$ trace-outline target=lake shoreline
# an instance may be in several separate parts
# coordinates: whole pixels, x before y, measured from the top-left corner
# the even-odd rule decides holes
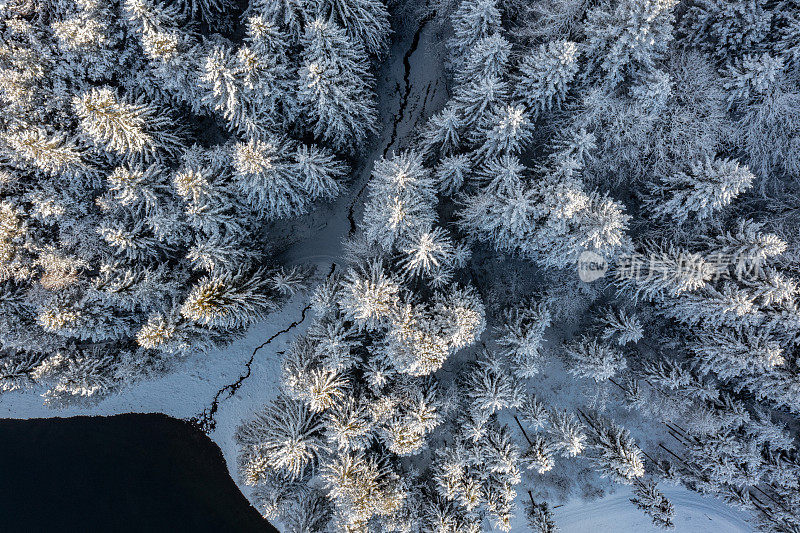
[[[220,447],[192,423],[158,413],[103,416],[88,416],[41,418],[22,420],[0,419],[0,511],[6,531],[202,531],[277,532],[250,504],[231,477]]]

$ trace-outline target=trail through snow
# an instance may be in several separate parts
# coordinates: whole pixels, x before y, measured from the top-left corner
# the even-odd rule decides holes
[[[37,418],[157,412],[197,422],[221,448],[232,476],[248,497],[250,492],[238,479],[235,429],[277,394],[280,376],[280,356],[294,338],[305,330],[308,310],[306,295],[293,296],[282,309],[248,331],[246,335],[224,348],[188,358],[178,369],[168,375],[137,383],[96,405],[51,409],[43,406],[41,394],[45,389],[37,388],[0,395],[0,418]],[[283,255],[284,262],[316,266],[318,281],[333,271],[342,254],[342,241],[354,232],[363,207],[363,198],[374,161],[404,148],[431,111],[439,109],[447,98],[443,72],[443,44],[430,14],[413,24],[405,24],[396,37],[377,77],[380,117],[383,128],[366,156],[357,164],[347,193],[304,218],[290,223],[289,231],[297,240]],[[648,519],[629,502],[627,491],[620,492],[589,502],[571,501],[555,510],[556,520],[564,533],[655,532]],[[753,530],[743,521],[743,516],[714,499],[701,497],[684,489],[667,489],[666,493],[676,506],[678,532],[743,532]],[[515,522],[514,531],[527,531],[521,516]]]

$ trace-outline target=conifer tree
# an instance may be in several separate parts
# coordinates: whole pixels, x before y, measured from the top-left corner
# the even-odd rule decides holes
[[[549,433],[555,446],[561,453],[562,457],[573,457],[582,453],[586,447],[587,436],[582,425],[576,419],[574,414],[567,411],[555,411],[550,413],[548,418],[550,422]]]
[[[654,524],[664,529],[670,529],[674,528],[673,518],[675,511],[674,506],[667,499],[662,492],[658,490],[655,483],[650,480],[646,480],[635,486],[634,491],[634,497],[630,501],[652,518]]]
[[[553,518],[551,509],[546,502],[538,503],[531,499],[530,503],[526,502],[526,516],[529,526],[534,533],[557,533],[559,530]]]
[[[566,41],[543,43],[525,57],[519,67],[519,74],[515,81],[514,96],[524,104],[534,118],[553,109],[558,109],[563,103],[570,85],[577,75],[579,54],[577,43]]]
[[[304,48],[303,65],[299,71],[298,101],[301,107],[314,121],[314,135],[331,143],[338,149],[347,149],[362,142],[365,134],[374,131],[376,116],[375,98],[372,92],[373,77],[369,71],[366,52],[360,43],[352,41],[336,23],[319,18],[308,23],[303,41]]]
[[[364,265],[360,265],[349,270],[346,277],[337,304],[341,306],[346,316],[359,327],[365,329],[376,329],[382,325],[387,325],[396,312],[400,309],[400,286],[397,280],[391,274],[387,274],[384,270],[382,262],[376,260]]]
[[[453,106],[449,105],[430,118],[423,131],[421,137],[420,149],[425,153],[436,152],[442,155],[449,154],[460,147],[461,143],[461,135],[463,135],[463,121],[458,110]]]
[[[598,456],[593,459],[603,475],[608,476],[618,482],[629,484],[634,480],[644,475],[644,465],[642,457],[642,453],[630,436],[627,430],[618,426],[612,422],[599,422],[594,428],[594,445],[598,451]]]
[[[467,378],[466,387],[474,409],[485,412],[490,415],[500,410],[508,408],[516,408],[522,406],[522,396],[521,385],[508,370],[501,359],[486,352]]]
[[[317,16],[329,20],[333,20],[346,30],[348,36],[354,42],[362,44],[368,53],[378,55],[385,49],[390,31],[389,14],[385,5],[377,0],[325,0],[317,6]]]
[[[687,27],[691,40],[706,48],[708,52],[719,58],[734,57],[755,50],[766,40],[773,25],[775,16],[763,0],[735,0],[727,2],[716,0],[698,0],[692,4],[683,19],[681,24]]]
[[[246,474],[248,484],[255,484],[272,472],[290,481],[301,477],[316,461],[324,446],[321,419],[300,402],[280,396],[262,413],[240,428],[236,437],[243,450],[240,460],[241,467]]]
[[[775,57],[766,53],[759,55],[746,55],[734,63],[727,66],[724,75],[724,86],[728,93],[728,101],[730,106],[737,104],[744,105],[759,100],[775,88],[779,81],[784,67],[783,59],[779,56]]]
[[[646,73],[654,68],[661,57],[667,50],[672,36],[674,16],[672,10],[677,4],[676,0],[622,0],[618,2],[608,2],[587,12],[585,30],[587,39],[585,45],[591,64],[600,68],[610,84],[615,85],[642,72]]]
[[[459,190],[465,182],[472,168],[472,164],[466,155],[458,155],[445,157],[441,159],[435,170],[435,176],[438,190],[446,194],[452,194]]]
[[[477,42],[496,33],[500,28],[500,12],[494,0],[463,0],[451,17],[454,33],[453,38],[447,43],[451,51],[451,55],[459,61],[467,56],[467,52],[471,50]]]
[[[553,469],[554,461],[553,455],[555,451],[555,445],[546,438],[541,435],[537,435],[533,437],[532,442],[522,456],[522,460],[526,463],[528,468],[535,471],[541,475]]]
[[[233,274],[226,273],[204,278],[192,289],[181,307],[181,315],[190,320],[214,327],[238,328],[248,325],[263,315],[263,313],[274,309],[274,303],[269,296],[270,282],[269,275],[263,271],[249,274],[240,271]]]
[[[463,84],[473,79],[492,76],[500,77],[507,74],[511,49],[511,44],[498,33],[493,33],[479,40],[469,48],[462,67],[455,74],[455,79],[458,84]]]
[[[528,308],[514,308],[506,311],[504,317],[504,324],[499,329],[500,335],[496,341],[502,348],[501,353],[509,358],[515,374],[521,378],[529,378],[537,374],[543,357],[542,348],[544,332],[551,324],[551,316],[547,307],[541,304],[535,304]]]
[[[570,373],[582,377],[588,377],[599,383],[609,379],[626,368],[627,364],[622,354],[610,346],[584,337],[579,341],[566,347]]]
[[[380,245],[385,249],[390,249],[396,245],[402,246],[411,236],[430,231],[434,220],[435,192],[435,183],[430,175],[430,171],[423,166],[421,156],[414,152],[405,152],[388,159],[383,158],[375,162],[372,179],[368,186],[368,198],[364,211],[364,229],[367,239]]]
[[[168,118],[163,116],[153,107],[121,101],[109,87],[93,89],[74,99],[75,112],[81,122],[81,129],[92,141],[113,153],[129,157],[145,157],[152,158],[158,148],[169,148],[169,143],[176,143],[178,138],[163,131],[169,124]]]
[[[490,159],[506,154],[516,155],[526,147],[531,137],[531,129],[529,120],[522,108],[510,106],[496,110],[484,119],[475,136],[476,142],[482,144],[474,153],[474,157],[482,159]]]
[[[232,160],[234,171],[234,177],[241,191],[253,208],[265,218],[282,218],[306,213],[310,202],[321,197],[334,197],[339,191],[338,179],[344,176],[344,166],[325,150],[301,145],[293,147],[291,142],[278,138],[269,138],[265,140],[251,139],[246,143],[237,143],[233,149]]]
[[[609,340],[615,338],[618,345],[623,346],[629,343],[635,343],[642,339],[644,335],[644,331],[642,326],[636,315],[627,315],[624,311],[609,309],[602,322],[605,326],[602,335],[603,340]]]

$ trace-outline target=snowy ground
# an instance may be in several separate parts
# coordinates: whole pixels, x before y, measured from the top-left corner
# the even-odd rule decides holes
[[[170,375],[133,385],[122,393],[93,406],[50,409],[42,405],[41,388],[0,395],[0,417],[17,418],[65,417],[79,415],[106,415],[133,412],[158,412],[179,418],[194,418],[208,412],[216,396],[218,409],[213,417],[214,428],[209,434],[222,450],[233,478],[238,481],[234,435],[236,428],[276,394],[280,373],[280,354],[309,321],[303,321],[305,297],[298,294],[284,308],[250,330],[246,336],[223,349],[189,359]],[[353,229],[354,221],[359,220],[365,186],[374,160],[404,147],[426,117],[441,106],[447,96],[441,63],[442,41],[435,24],[423,22],[401,30],[378,77],[382,131],[370,153],[354,171],[354,178],[346,194],[333,203],[294,223],[289,229],[296,242],[284,255],[288,262],[317,265],[317,275],[323,277],[341,257],[341,242]],[[629,495],[624,489],[591,501],[572,500],[554,510],[556,519],[563,532],[640,532],[657,531],[645,516],[628,502]],[[741,515],[718,501],[678,488],[664,490],[676,506],[677,532],[743,532],[752,530]],[[241,382],[231,396],[230,385]],[[526,530],[521,522],[515,529]],[[247,362],[252,360],[247,375]]]
[[[630,492],[626,490],[621,490],[616,493],[590,502],[572,501],[554,510],[555,521],[563,533],[655,533],[664,531],[652,525],[649,519],[629,502]],[[704,498],[695,493],[682,488],[664,488],[663,492],[675,507],[675,531],[679,533],[740,533],[753,531],[753,527],[744,521],[742,514],[712,498]]]

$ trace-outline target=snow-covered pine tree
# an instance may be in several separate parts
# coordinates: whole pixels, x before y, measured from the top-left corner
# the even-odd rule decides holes
[[[574,414],[566,410],[562,411],[557,410],[550,413],[548,417],[550,424],[548,428],[548,433],[554,445],[561,453],[562,457],[573,457],[579,455],[585,450],[587,437],[584,426],[578,422]]]
[[[436,167],[434,176],[436,180],[438,190],[445,194],[455,194],[464,184],[472,168],[472,164],[467,155],[461,154],[457,155],[443,157]]]
[[[637,299],[640,295],[648,299],[659,299],[666,295],[675,296],[705,288],[711,280],[719,274],[717,266],[709,259],[700,254],[671,246],[665,249],[661,246],[648,246],[642,253],[624,259],[614,273],[617,282],[624,288],[630,291]]]
[[[511,45],[507,40],[498,33],[493,33],[479,40],[469,48],[462,67],[455,74],[455,81],[459,84],[464,84],[474,79],[492,76],[500,77],[508,73]]]
[[[455,67],[467,58],[468,53],[480,40],[491,36],[500,30],[501,14],[495,0],[463,0],[451,17],[451,21],[453,28],[453,36],[448,43]]]
[[[227,273],[203,278],[192,288],[181,307],[181,315],[189,320],[213,327],[236,328],[245,327],[262,317],[265,313],[275,309],[276,274],[260,270],[250,273],[245,272]]]
[[[317,18],[307,24],[303,44],[303,66],[299,69],[298,90],[298,99],[300,107],[314,121],[314,134],[319,138],[326,140],[338,149],[349,149],[362,143],[366,135],[375,131],[377,112],[373,90],[374,78],[369,70],[367,54],[362,45],[350,39],[342,28],[334,22]]]
[[[604,343],[600,343],[595,340],[584,337],[579,341],[566,346],[566,353],[570,373],[580,377],[590,378],[599,383],[610,379],[625,369],[627,365],[625,358],[618,350]]]
[[[339,181],[346,175],[346,167],[325,149],[293,143],[284,139],[272,137],[264,140],[256,139],[238,143],[233,147],[232,160],[235,179],[240,190],[255,211],[265,218],[282,218],[307,213],[309,203],[320,198],[336,197],[340,189]]]
[[[728,101],[730,106],[739,105],[745,106],[751,103],[756,102],[775,89],[779,81],[781,81],[784,64],[782,57],[764,53],[759,55],[747,55],[728,65],[723,76],[724,86],[728,93]]]
[[[256,485],[272,473],[288,481],[302,478],[316,463],[325,446],[321,417],[310,410],[301,402],[284,396],[279,396],[264,411],[238,429],[236,437],[241,449],[239,464],[248,485]]]
[[[559,530],[554,520],[551,510],[547,502],[537,503],[531,498],[530,502],[526,502],[526,517],[529,526],[534,533],[557,533]]]
[[[629,343],[636,343],[644,337],[644,330],[642,325],[635,314],[627,315],[624,310],[616,310],[609,308],[601,321],[604,326],[602,337],[606,341],[614,339],[619,346],[623,346]]]
[[[462,118],[462,125],[470,130],[477,125],[482,125],[498,107],[502,107],[507,101],[509,90],[509,84],[503,77],[491,74],[486,76],[480,76],[456,87],[451,102],[458,117]]]
[[[626,79],[630,79],[651,71],[666,52],[673,37],[673,10],[678,0],[620,0],[615,2],[605,2],[601,5],[590,10],[586,15],[585,24],[586,41],[584,45],[590,65],[589,73],[595,68],[599,68],[608,83],[614,86]]]
[[[673,521],[675,510],[672,504],[657,487],[655,483],[651,480],[647,479],[636,484],[634,488],[634,496],[630,501],[651,518],[654,524],[664,529],[672,529],[675,527]]]
[[[523,400],[522,387],[520,382],[509,370],[502,359],[494,354],[484,353],[479,359],[475,367],[466,377],[465,388],[470,399],[472,409],[491,415],[500,410],[521,407]]]
[[[553,456],[556,449],[555,444],[542,435],[536,435],[532,438],[532,442],[522,456],[522,460],[526,465],[528,469],[536,471],[539,475],[551,471],[554,465],[554,460]]]
[[[153,160],[158,150],[168,150],[178,143],[178,138],[166,128],[174,127],[168,117],[153,106],[122,101],[109,86],[90,90],[74,99],[75,114],[80,121],[81,132],[97,145],[111,153],[131,159]]]
[[[453,105],[448,105],[442,110],[432,116],[428,121],[421,134],[420,150],[429,157],[437,154],[442,155],[447,155],[460,148],[461,144],[461,137],[464,133],[463,129],[463,120],[460,115],[460,111]]]
[[[576,43],[568,41],[559,41],[541,44],[529,54],[525,56],[519,67],[519,73],[515,79],[514,90],[514,97],[520,100],[526,107],[535,119],[553,109],[559,109],[565,100],[567,92],[578,71],[579,50]]]
[[[304,34],[306,25],[312,20],[316,13],[308,3],[289,0],[274,1],[270,0],[252,0],[250,8],[270,26],[282,29],[292,44],[298,44]]]
[[[515,374],[521,378],[530,378],[538,373],[543,357],[542,348],[545,330],[551,325],[551,314],[545,305],[540,303],[526,307],[512,308],[505,312],[503,325],[498,328],[498,337],[496,342],[502,349],[500,353],[508,358]]]
[[[432,279],[437,285],[441,285],[450,280],[453,265],[456,261],[457,251],[450,237],[440,226],[430,231],[422,231],[412,234],[403,250],[405,257],[403,261],[406,274],[411,277],[422,276]]]
[[[386,5],[378,0],[322,0],[316,7],[318,17],[330,21],[335,21],[339,26],[343,27],[352,41],[363,45],[367,52],[374,55],[380,55],[387,46],[390,31],[389,15]]]
[[[644,464],[641,450],[636,445],[627,430],[610,421],[595,418],[589,425],[593,431],[593,444],[597,454],[591,458],[602,475],[611,477],[615,481],[620,483],[629,484],[644,475]]]
[[[474,142],[481,146],[473,153],[473,157],[478,160],[491,159],[506,155],[516,155],[528,145],[532,134],[530,122],[523,108],[514,106],[508,106],[497,109],[483,119],[474,136]]]
[[[363,227],[367,239],[390,251],[393,246],[402,246],[414,235],[422,234],[431,230],[436,215],[434,209],[436,203],[435,183],[428,170],[423,166],[421,155],[414,152],[403,152],[388,159],[382,158],[375,162],[372,178],[368,186],[368,199],[365,206]]]
[[[485,327],[483,305],[472,291],[455,289],[448,294],[435,293],[431,306],[414,305],[406,303],[393,315],[388,329],[385,350],[386,358],[391,361],[399,372],[415,375],[428,375],[438,370],[449,356],[477,339]]]
[[[388,324],[392,317],[400,310],[400,285],[397,277],[385,271],[381,260],[374,260],[364,265],[357,265],[349,269],[341,288],[337,292],[337,304],[341,307],[346,317],[362,329],[377,329]]]
[[[528,426],[535,431],[538,431],[546,427],[549,420],[549,413],[547,407],[534,396],[530,396],[525,399],[522,407],[519,411],[519,413]]]
[[[722,81],[727,93],[728,104],[740,119],[737,124],[743,134],[738,143],[749,157],[747,161],[757,174],[770,185],[774,183],[774,174],[782,172],[793,172],[800,167],[798,152],[792,141],[800,124],[800,115],[797,111],[797,103],[800,98],[800,90],[794,78],[788,71],[784,56],[774,52],[764,52],[744,55],[729,62],[722,72]],[[781,123],[780,129],[776,129],[775,123]]]

